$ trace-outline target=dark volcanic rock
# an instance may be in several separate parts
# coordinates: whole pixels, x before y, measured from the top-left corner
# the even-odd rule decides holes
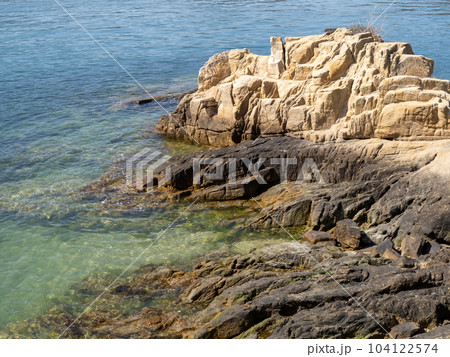
[[[430,331],[425,333],[419,334],[413,337],[415,339],[449,339],[450,337],[450,324],[445,324],[447,325],[440,326]]]
[[[398,227],[394,226],[395,225],[384,223],[386,224],[381,224],[379,225],[366,230],[365,232],[369,239],[375,244],[379,244],[386,240],[387,239],[393,239],[396,235],[398,231]]]
[[[310,220],[310,225],[315,229],[327,230],[332,228],[338,220],[341,220],[344,216],[344,212],[343,207],[341,202],[318,201],[318,202],[313,205],[313,209],[311,213]]]
[[[161,192],[181,192],[189,199],[219,200],[242,199],[262,194],[265,201],[270,203],[262,215],[253,222],[253,226],[296,226],[307,225],[315,230],[328,230],[333,228],[339,220],[348,218],[368,227],[367,236],[375,245],[387,238],[399,240],[411,234],[422,234],[433,240],[450,242],[450,189],[445,171],[441,171],[446,164],[450,141],[441,141],[437,144],[426,142],[395,142],[376,139],[338,143],[315,143],[288,137],[274,137],[209,151],[203,151],[193,154],[174,157],[155,171],[156,184],[164,181]],[[223,175],[218,179],[209,179],[216,169],[210,165],[199,165],[198,182],[193,184],[194,160],[218,159],[223,160]],[[285,175],[288,183],[276,196],[283,198],[270,200],[270,188],[279,185]],[[305,180],[304,164],[313,162],[317,168],[316,174],[311,175],[312,181]],[[260,167],[260,178],[254,177],[245,160]],[[287,165],[286,172],[282,171],[278,161],[283,158],[293,159],[295,163]],[[171,166],[172,176],[165,181],[165,170]],[[232,181],[230,176],[230,165],[235,168]]]
[[[100,194],[102,201],[128,206],[135,200],[141,204],[183,199],[190,200],[198,199],[211,201],[245,199],[257,196],[263,200],[265,209],[250,225],[259,227],[298,226],[306,225],[315,230],[331,230],[341,219],[352,219],[366,230],[368,240],[376,245],[389,238],[399,243],[405,237],[414,234],[426,236],[428,240],[450,243],[450,190],[446,168],[450,159],[450,141],[426,142],[389,141],[376,139],[353,141],[316,143],[289,137],[275,137],[244,142],[236,145],[215,150],[205,150],[191,154],[173,157],[154,171],[153,195],[137,191],[125,185],[124,174],[124,165],[118,165],[106,175],[83,190],[83,195]],[[208,160],[218,160],[223,174],[216,176],[217,166],[208,164]],[[281,160],[286,158],[294,161],[282,169]],[[255,176],[255,167],[259,168],[259,176]],[[259,212],[262,207],[254,206]],[[166,177],[168,170],[172,174]]]
[[[448,266],[450,251],[446,248],[434,255],[429,254],[421,261],[404,258],[395,261],[359,252],[344,251],[336,247],[320,247],[307,243],[294,242],[262,247],[244,256],[226,254],[215,251],[205,256],[188,272],[165,267],[139,269],[128,282],[115,287],[104,295],[94,310],[82,316],[74,323],[65,336],[75,338],[193,338],[374,338],[411,336],[419,330],[400,323],[406,321],[416,324],[426,331],[431,330],[425,337],[448,335],[448,327],[442,326],[450,316],[450,273]],[[52,327],[54,337],[64,331],[78,315],[64,310],[58,314],[50,312],[36,320],[12,326],[9,333],[17,337],[38,336],[43,326]],[[148,301],[155,297],[171,296],[172,303],[158,307],[143,307],[137,312],[128,315],[114,309],[121,299],[128,304]],[[95,288],[91,296],[99,296]],[[99,291],[105,284],[99,283]]]
[[[338,221],[335,228],[334,233],[335,238],[343,247],[347,248],[356,249],[360,246],[361,236],[361,232],[357,224],[353,221],[349,219],[343,219],[345,220]]]
[[[316,231],[310,231],[306,233],[305,232],[304,238],[308,241],[313,244],[316,244],[320,242],[333,241],[334,239],[332,235],[326,232]]]
[[[375,247],[376,252],[380,255],[381,255],[386,252],[385,251],[393,248],[393,242],[390,240],[386,240],[384,241]]]
[[[383,257],[389,259],[398,259],[402,256],[392,248],[386,248],[381,255]]]
[[[421,330],[420,326],[416,323],[412,322],[407,322],[394,326],[390,332],[390,334],[393,338],[400,339],[410,338],[413,336],[418,334]]]

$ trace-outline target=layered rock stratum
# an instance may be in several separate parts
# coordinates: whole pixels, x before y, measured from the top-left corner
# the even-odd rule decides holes
[[[430,77],[433,71],[433,60],[413,53],[410,43],[380,42],[378,37],[368,33],[353,34],[350,30],[342,28],[327,34],[302,37],[271,38],[271,56],[256,55],[245,49],[238,49],[216,54],[200,69],[198,80],[198,90],[182,99],[176,110],[170,116],[163,116],[158,126],[159,131],[170,137],[181,138],[213,146],[224,146],[263,136],[288,135],[315,141],[346,139],[380,138],[384,139],[405,138],[417,140],[450,138],[449,120],[450,82]]]

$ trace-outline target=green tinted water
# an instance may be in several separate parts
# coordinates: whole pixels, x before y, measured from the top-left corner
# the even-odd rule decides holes
[[[104,273],[109,281],[132,261],[176,218],[183,208],[125,212],[107,211],[100,202],[78,200],[78,190],[103,173],[113,162],[145,147],[169,154],[188,152],[199,148],[166,141],[145,129],[155,126],[163,110],[153,103],[140,108],[116,103],[145,94],[64,12],[54,1],[30,0],[25,2],[5,0],[0,2],[0,175],[0,327],[11,321],[25,319],[41,313],[55,302],[65,300],[65,293],[72,285],[93,274]],[[235,48],[247,48],[258,54],[269,54],[269,36],[299,36],[321,33],[324,28],[343,26],[380,14],[388,5],[382,0],[364,2],[351,0],[287,1],[118,1],[63,0],[63,4],[152,94],[177,93],[194,88],[199,69],[213,53]],[[198,205],[173,226],[135,266],[150,263],[188,265],[194,257],[211,249],[224,249],[242,252],[267,242],[289,239],[282,231],[244,231],[237,228],[244,220],[235,222],[239,215],[254,216],[243,209],[210,209]],[[450,9],[449,1],[414,2],[402,0],[390,8],[383,22],[385,40],[411,42],[415,51],[435,60],[435,75],[449,79],[448,13]],[[162,103],[169,112],[174,109],[176,101]]]

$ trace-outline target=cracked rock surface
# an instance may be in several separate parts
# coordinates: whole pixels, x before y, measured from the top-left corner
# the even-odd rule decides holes
[[[255,197],[267,209],[251,225],[260,227],[297,226],[307,225],[313,229],[326,231],[332,229],[338,221],[345,218],[352,219],[365,228],[369,239],[378,244],[387,238],[394,239],[398,250],[404,237],[414,234],[433,241],[450,243],[450,141],[390,141],[377,139],[319,143],[287,137],[259,139],[256,143],[250,141],[216,150],[207,150],[193,154],[174,157],[155,171],[155,185],[165,177],[166,168],[170,165],[172,174],[159,189],[162,194],[169,197],[185,197],[192,199],[199,197],[205,200],[229,200]],[[194,159],[221,159],[224,165],[223,180],[208,180],[208,174],[216,169],[208,165],[200,166],[200,181],[193,183]],[[325,183],[298,181],[307,160],[314,163]],[[242,158],[246,158],[254,163],[265,158],[259,168],[264,182],[258,182],[252,175]],[[277,158],[296,158],[296,163],[288,166],[286,172],[287,184],[279,184],[283,173]],[[236,159],[235,181],[231,184],[227,167],[230,158]]]
[[[115,286],[100,300],[98,308],[83,315],[68,331],[66,337],[77,338],[274,338],[371,338],[412,337],[449,338],[448,322],[450,318],[449,249],[423,256],[421,260],[403,258],[394,261],[366,252],[343,251],[337,247],[318,247],[306,242],[294,242],[264,247],[242,256],[213,251],[199,260],[190,272],[168,267],[144,267],[138,270],[127,283]],[[60,307],[50,311],[37,321],[30,321],[9,327],[16,337],[30,336],[37,337],[41,328],[51,326],[56,337],[77,317],[70,310]],[[172,302],[157,308],[146,307],[134,313],[120,313],[113,308],[116,301],[147,301],[155,297],[169,296]],[[84,289],[89,286],[93,297],[103,287],[86,282],[77,288]]]
[[[271,56],[258,56],[245,49],[237,49],[213,55],[199,71],[197,91],[184,97],[171,115],[162,116],[157,128],[160,132],[170,137],[184,139],[218,147],[232,144],[262,136],[289,135],[315,141],[343,139],[381,138],[390,139],[405,137],[413,139],[430,138],[438,139],[450,137],[450,81],[431,78],[433,70],[433,60],[414,54],[410,44],[382,42],[368,33],[353,34],[350,30],[343,28],[330,33],[303,37],[271,38]]]

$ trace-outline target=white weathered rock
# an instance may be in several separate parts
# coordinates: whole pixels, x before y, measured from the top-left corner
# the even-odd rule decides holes
[[[280,78],[283,73],[285,69],[284,56],[284,49],[283,42],[281,37],[270,37],[271,50],[271,54],[268,61],[268,74],[270,78],[274,78],[276,79]]]

